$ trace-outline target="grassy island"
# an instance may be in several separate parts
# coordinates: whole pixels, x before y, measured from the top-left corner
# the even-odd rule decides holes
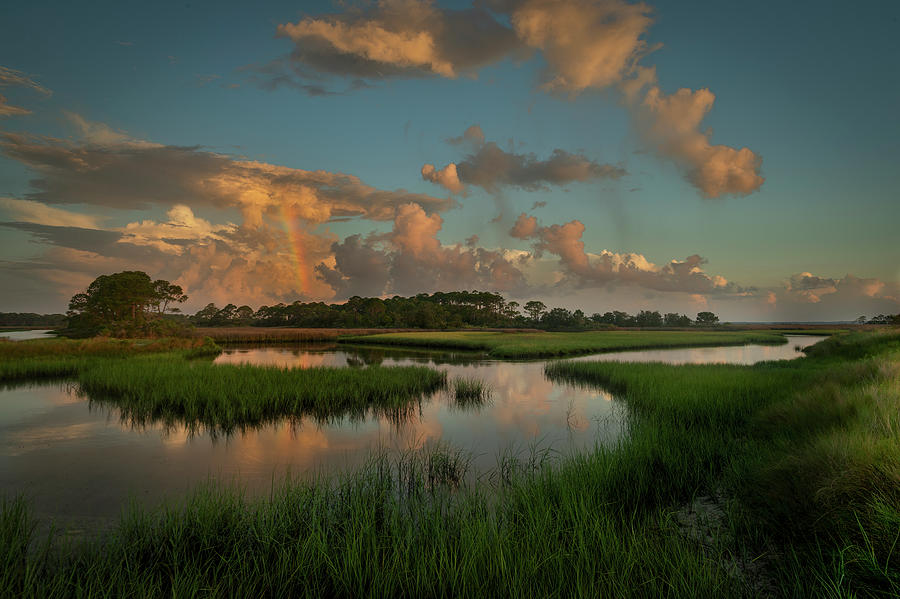
[[[563,356],[629,350],[755,344],[782,344],[787,342],[782,334],[776,332],[756,331],[725,332],[719,331],[621,331],[554,332],[530,332],[518,333],[496,332],[412,332],[340,337],[339,342],[359,344],[477,351],[486,353],[490,358],[507,359],[519,359]]]

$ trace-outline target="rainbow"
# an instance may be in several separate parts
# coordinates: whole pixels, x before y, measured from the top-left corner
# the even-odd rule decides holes
[[[304,239],[304,233],[297,225],[297,220],[294,214],[293,206],[289,204],[282,204],[281,209],[282,217],[284,225],[289,241],[293,264],[299,286],[299,291],[303,294],[308,294],[310,287],[309,271],[307,267],[306,251],[303,243]]]

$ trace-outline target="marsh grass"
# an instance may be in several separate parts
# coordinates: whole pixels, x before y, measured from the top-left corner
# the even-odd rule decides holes
[[[21,502],[4,511],[11,525],[0,530],[2,551],[5,592],[20,597],[89,596],[112,597],[212,596],[270,596],[327,597],[378,596],[698,596],[734,595],[740,591],[726,571],[676,534],[669,518],[622,512],[588,491],[591,481],[582,474],[539,472],[506,487],[499,500],[463,484],[466,460],[453,451],[438,449],[391,459],[379,455],[353,476],[277,486],[267,498],[249,499],[237,489],[203,487],[183,503],[146,511],[133,506],[109,538],[100,543],[85,542],[55,551],[24,552],[23,543],[40,541],[28,535],[30,519]]]
[[[284,418],[300,418],[308,415],[322,422],[345,417],[360,418],[373,411],[398,424],[404,420],[415,401],[446,386],[446,374],[426,367],[392,367],[287,369],[246,365],[216,365],[207,360],[223,351],[210,337],[204,339],[172,339],[138,340],[96,339],[78,341],[66,339],[0,343],[0,381],[12,382],[48,378],[64,378],[76,381],[80,392],[94,402],[117,407],[122,418],[134,426],[162,423],[167,427],[186,426],[190,432],[204,430],[215,436],[264,425]]]
[[[25,503],[5,502],[0,520],[0,594],[25,597],[84,596],[467,596],[754,597],[769,593],[785,596],[898,596],[900,514],[900,380],[900,332],[886,338],[832,339],[808,358],[750,366],[635,364],[608,362],[557,362],[547,366],[548,377],[611,389],[629,408],[629,435],[613,445],[562,458],[540,450],[502,455],[494,487],[468,483],[466,456],[441,447],[392,459],[382,454],[353,475],[287,483],[262,499],[250,499],[230,488],[203,488],[180,505],[148,511],[132,507],[109,538],[61,548],[35,535]],[[721,498],[711,543],[700,519],[700,530],[687,534],[680,514],[707,497]]]
[[[480,405],[487,401],[490,397],[491,393],[491,389],[483,380],[473,377],[454,377],[450,384],[451,393],[456,404],[461,406]]]
[[[592,331],[573,333],[532,332],[515,334],[496,332],[422,332],[379,334],[343,337],[337,340],[341,343],[349,343],[464,350],[483,352],[492,358],[509,359],[520,359],[561,356],[638,349],[650,349],[728,345],[740,345],[753,343],[774,345],[786,343],[785,337],[781,334],[762,331],[743,332],[693,331]]]
[[[251,343],[299,343],[335,341],[338,337],[351,335],[356,336],[389,332],[409,331],[411,329],[374,329],[360,328],[356,329],[320,328],[260,327],[200,327],[196,329],[196,333],[201,336],[209,337],[218,343],[238,344]]]
[[[857,334],[830,338],[807,351],[812,358],[788,362],[760,363],[750,367],[711,365],[622,364],[613,362],[559,362],[547,366],[547,375],[558,380],[589,382],[614,391],[625,400],[636,423],[628,442],[629,470],[620,481],[624,495],[649,506],[695,495],[723,494],[729,498],[727,516],[738,547],[770,557],[767,575],[786,596],[840,595],[895,596],[900,592],[900,369],[900,330]],[[652,479],[656,490],[640,488]]]
[[[179,356],[154,356],[115,361],[98,361],[81,370],[78,375],[79,386],[92,400],[113,402],[126,418],[134,422],[162,422],[168,425],[181,424],[193,429],[201,427],[213,432],[226,434],[244,427],[254,427],[286,417],[310,415],[321,421],[347,416],[361,418],[371,409],[384,413],[400,413],[408,403],[443,387],[446,383],[446,374],[426,367],[393,367],[288,369],[250,365],[218,365],[205,362],[188,362]]]

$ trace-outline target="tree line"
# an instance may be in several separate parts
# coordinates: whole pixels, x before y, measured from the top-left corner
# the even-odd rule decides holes
[[[67,324],[64,333],[70,336],[91,336],[100,334],[120,337],[181,335],[192,326],[242,326],[328,328],[535,328],[549,330],[586,330],[616,327],[709,327],[719,324],[719,317],[711,311],[700,311],[693,319],[685,314],[643,310],[634,315],[621,311],[587,314],[582,311],[549,306],[538,300],[524,302],[506,301],[501,294],[478,291],[458,291],[385,298],[355,296],[343,303],[305,302],[281,303],[256,309],[229,303],[221,308],[211,303],[189,317],[181,314],[178,305],[189,299],[180,286],[161,279],[154,280],[143,271],[126,271],[97,277],[85,291],[72,297],[66,317]],[[9,326],[60,326],[61,315],[0,313],[0,323]],[[900,324],[900,314],[856,319],[860,324]]]
[[[67,318],[65,314],[46,314],[28,313],[6,312],[0,312],[0,327],[46,327],[50,328],[64,326]]]
[[[541,301],[534,300],[526,302],[506,301],[500,294],[476,291],[456,291],[385,298],[355,296],[340,304],[296,301],[290,304],[281,303],[273,306],[263,306],[254,311],[250,306],[229,304],[221,308],[211,303],[190,317],[190,321],[197,326],[285,326],[308,328],[426,328],[433,329],[479,327],[504,328],[538,328],[552,330],[585,330],[618,327],[673,327],[712,326],[718,324],[719,318],[712,312],[700,312],[694,320],[684,314],[643,310],[635,315],[617,311],[588,315],[578,309],[574,310],[558,307],[550,308]]]

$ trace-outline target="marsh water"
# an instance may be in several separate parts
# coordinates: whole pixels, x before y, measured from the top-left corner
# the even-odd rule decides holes
[[[446,389],[422,398],[402,419],[376,415],[319,422],[307,416],[233,434],[227,437],[160,423],[138,424],[125,420],[113,404],[85,397],[74,383],[38,383],[0,387],[0,496],[25,493],[38,517],[63,523],[71,534],[105,528],[131,500],[151,506],[166,498],[176,500],[205,481],[242,486],[249,494],[264,493],[287,476],[302,478],[359,467],[377,451],[399,452],[442,443],[469,454],[473,471],[487,472],[496,466],[501,455],[563,454],[618,440],[628,427],[625,407],[606,392],[549,381],[544,375],[545,361],[493,361],[476,354],[401,350],[331,345],[226,349],[216,363],[250,363],[305,368],[316,366],[361,367],[367,365],[427,365],[447,372],[449,377],[478,377],[491,388],[490,399],[479,405],[460,406]],[[819,341],[822,337],[789,335],[787,344],[616,352],[574,358],[580,360],[654,361],[673,363],[725,363],[750,364],[763,360],[791,359],[800,356],[798,349]]]
[[[56,336],[51,330],[22,330],[20,331],[0,331],[0,339],[7,339],[15,341],[37,339],[52,338]]]

